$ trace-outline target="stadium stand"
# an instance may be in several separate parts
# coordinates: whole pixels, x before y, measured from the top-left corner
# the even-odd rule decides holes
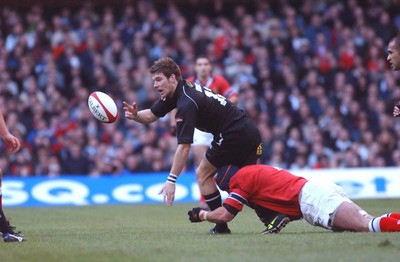
[[[120,117],[114,125],[101,124],[94,119],[87,108],[87,97],[93,91],[98,90],[110,94],[122,111],[122,101],[139,101],[139,108],[149,107],[159,96],[153,88],[148,69],[152,62],[160,57],[169,56],[180,64],[184,76],[193,75],[194,58],[201,54],[210,57],[216,72],[225,76],[240,95],[239,107],[243,108],[257,124],[263,136],[264,148],[262,163],[293,169],[311,168],[400,166],[400,121],[391,116],[392,107],[400,98],[400,75],[390,70],[386,62],[386,45],[390,38],[400,33],[399,1],[309,1],[247,1],[245,6],[238,1],[188,1],[169,2],[135,1],[121,1],[111,6],[105,1],[72,1],[68,7],[54,6],[54,1],[46,1],[30,6],[24,6],[22,1],[10,2],[0,9],[0,108],[6,115],[7,127],[23,142],[23,150],[11,156],[1,149],[0,166],[6,176],[57,176],[61,174],[118,175],[170,170],[176,139],[170,134],[167,118],[145,127]],[[193,162],[189,161],[187,169],[193,169]]]

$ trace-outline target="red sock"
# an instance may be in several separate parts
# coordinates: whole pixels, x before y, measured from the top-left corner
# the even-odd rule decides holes
[[[388,216],[389,217],[397,219],[400,219],[400,213],[389,213]]]
[[[201,193],[200,195],[200,203],[205,203],[205,199],[203,195]]]
[[[379,225],[381,233],[382,232],[400,232],[400,220],[390,217],[381,217],[380,220]]]

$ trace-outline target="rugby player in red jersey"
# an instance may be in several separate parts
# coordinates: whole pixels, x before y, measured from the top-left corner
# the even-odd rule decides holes
[[[302,177],[296,176],[285,170],[265,165],[251,165],[240,168],[229,166],[222,168],[215,177],[216,182],[221,190],[228,191],[229,195],[221,207],[210,212],[195,208],[188,212],[189,218],[191,222],[207,221],[217,223],[230,221],[242,210],[243,206],[247,205],[255,210],[262,222],[271,218],[264,216],[264,212],[272,210],[287,216],[282,222],[281,228],[290,221],[297,220],[304,218],[309,224],[336,231],[375,232],[400,232],[400,213],[391,213],[376,217],[370,215],[347,197],[342,188],[333,183],[308,180]],[[262,233],[271,233],[268,228]]]

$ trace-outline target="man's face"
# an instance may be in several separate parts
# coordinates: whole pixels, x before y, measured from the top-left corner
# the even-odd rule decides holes
[[[387,60],[390,64],[391,68],[395,71],[400,70],[400,51],[398,47],[396,47],[395,43],[392,41],[391,41],[388,46],[388,53]]]
[[[163,73],[156,73],[152,75],[152,79],[154,82],[153,86],[160,94],[162,100],[165,100],[167,96],[168,97],[172,97],[176,88],[176,84],[175,75],[171,75],[168,79]]]
[[[210,63],[208,59],[204,58],[199,58],[196,60],[195,69],[196,74],[199,78],[208,77],[211,75],[211,70],[212,68]]]

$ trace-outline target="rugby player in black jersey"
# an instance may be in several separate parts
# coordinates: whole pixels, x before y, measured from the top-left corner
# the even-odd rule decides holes
[[[196,171],[200,189],[210,209],[214,210],[221,206],[221,196],[213,179],[219,168],[231,164],[241,167],[256,163],[262,152],[261,139],[260,133],[252,120],[246,116],[245,112],[235,106],[223,96],[215,93],[203,86],[182,79],[180,68],[171,58],[162,58],[154,62],[150,69],[155,88],[160,94],[160,98],[150,109],[138,110],[136,101],[130,104],[124,101],[125,116],[129,119],[145,124],[151,123],[162,117],[175,108],[177,112],[175,117],[178,146],[175,153],[170,173],[160,192],[169,207],[173,204],[175,193],[175,182],[182,171],[188,158],[195,128],[213,134],[213,141]],[[231,233],[226,223],[222,223],[215,226],[210,233]],[[271,211],[270,217],[265,219],[273,221],[279,225],[275,218],[278,214]],[[273,225],[275,232],[281,230]]]

